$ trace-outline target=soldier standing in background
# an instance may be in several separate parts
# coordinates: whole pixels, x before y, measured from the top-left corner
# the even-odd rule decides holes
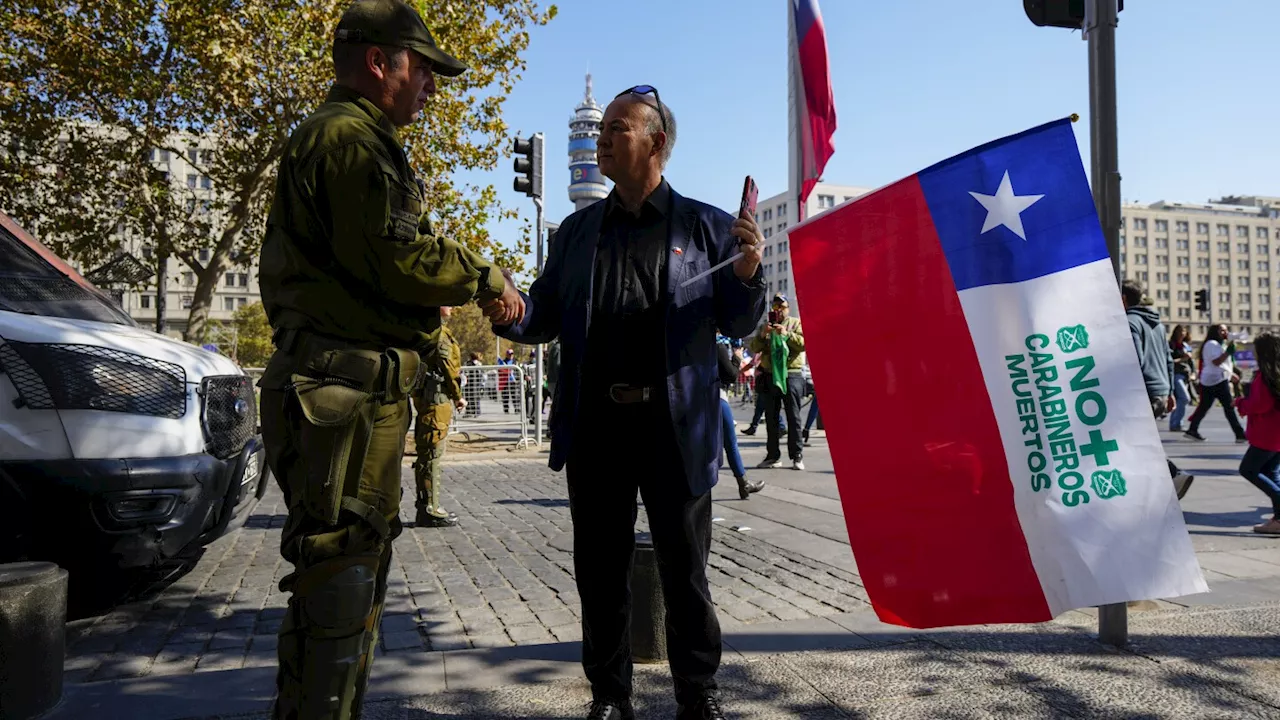
[[[440,508],[442,473],[441,465],[454,407],[461,411],[467,407],[459,381],[461,372],[461,349],[446,325],[442,324],[433,335],[433,340],[420,354],[425,369],[424,380],[412,397],[416,413],[415,440],[417,459],[414,464],[416,495],[416,510],[415,523],[416,527],[447,527],[457,524],[457,516]],[[441,318],[447,320],[452,308],[442,306],[440,310]]]
[[[262,430],[269,463],[289,509],[281,540],[281,554],[294,568],[279,584],[292,595],[279,632],[277,696],[272,713],[277,719],[342,720],[359,717],[377,639],[393,539],[400,533],[401,462],[411,417],[408,398],[420,380],[420,349],[440,322],[438,308],[476,300],[493,323],[511,323],[524,316],[523,300],[499,267],[453,241],[436,237],[425,212],[422,188],[411,170],[397,129],[415,121],[435,87],[434,74],[457,76],[467,67],[438,48],[419,14],[401,0],[359,0],[346,9],[336,30],[333,52],[336,80],[324,103],[292,133],[281,160],[261,255],[261,293],[277,347],[260,381]]]

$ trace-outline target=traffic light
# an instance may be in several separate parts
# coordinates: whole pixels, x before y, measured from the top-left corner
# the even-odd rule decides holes
[[[1199,312],[1206,312],[1209,308],[1209,291],[1206,289],[1196,290],[1195,297],[1195,309]]]
[[[514,168],[517,175],[513,185],[515,190],[533,198],[541,198],[543,193],[542,167],[543,163],[543,139],[541,134],[536,134],[527,139],[517,137],[514,141],[514,151],[516,155],[525,157],[515,157]]]
[[[1073,29],[1083,29],[1087,3],[1095,0],[1023,0],[1024,9],[1031,22],[1038,26],[1046,26]],[[1124,0],[1118,0],[1117,11],[1122,11],[1124,7]]]

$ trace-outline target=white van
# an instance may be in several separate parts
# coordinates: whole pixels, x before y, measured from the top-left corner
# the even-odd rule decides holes
[[[268,479],[252,382],[231,359],[141,328],[109,298],[0,212],[0,562],[23,557],[68,563],[109,561],[123,569],[150,566],[208,542],[241,524],[265,491]]]

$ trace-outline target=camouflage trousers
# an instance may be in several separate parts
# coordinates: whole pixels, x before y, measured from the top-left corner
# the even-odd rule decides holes
[[[414,430],[417,458],[413,466],[415,478],[416,495],[415,504],[418,509],[439,518],[449,517],[449,513],[440,507],[442,474],[441,463],[446,447],[446,441],[454,409],[453,401],[441,392],[434,391],[429,380],[423,392],[413,395],[413,404],[416,414]]]

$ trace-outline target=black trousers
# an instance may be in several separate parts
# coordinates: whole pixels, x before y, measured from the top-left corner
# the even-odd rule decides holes
[[[801,460],[803,456],[801,437],[803,422],[799,415],[804,389],[804,380],[801,374],[796,373],[787,375],[786,392],[780,391],[769,376],[758,381],[757,388],[764,387],[759,391],[765,399],[765,421],[767,433],[766,459],[780,459],[780,412],[785,411],[786,415],[787,431],[788,457],[792,460]]]
[[[1202,386],[1201,399],[1190,420],[1189,432],[1198,432],[1198,428],[1212,406],[1215,400],[1221,404],[1227,419],[1234,433],[1236,438],[1245,438],[1245,433],[1235,412],[1230,380],[1224,380],[1223,382],[1212,386]]]
[[[692,699],[716,688],[714,677],[721,659],[721,631],[711,599],[706,570],[711,540],[711,493],[694,496],[689,489],[664,397],[661,402],[617,405],[607,399],[604,391],[585,390],[576,434],[566,467],[573,525],[575,574],[582,606],[584,668],[595,698],[625,701],[632,695],[632,664],[630,643],[631,575],[638,491],[647,512],[665,600],[668,657],[677,699]],[[628,440],[640,434],[650,437],[645,443]]]

